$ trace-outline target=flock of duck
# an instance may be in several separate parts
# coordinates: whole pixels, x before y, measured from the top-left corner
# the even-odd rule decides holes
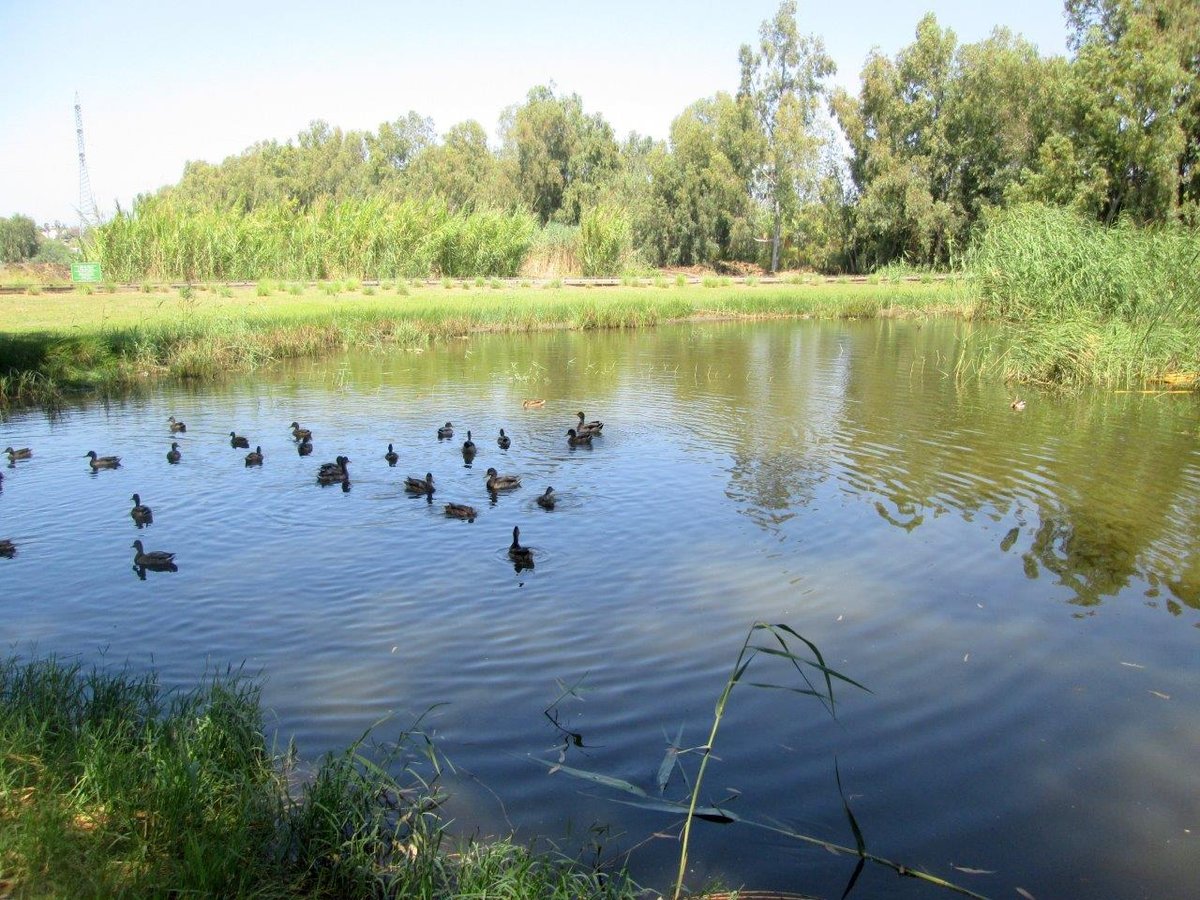
[[[132,543],[134,570],[144,579],[146,571],[177,571],[174,551],[146,550],[140,538]],[[343,491],[350,490],[349,458],[340,454],[334,461],[321,464],[316,473],[316,482],[321,486],[340,485]],[[604,423],[597,420],[588,421],[580,410],[577,423],[566,432],[568,447],[592,446],[592,440],[602,434]],[[492,496],[521,487],[521,475],[500,474],[495,467],[488,467],[485,487]],[[512,543],[508,549],[508,557],[518,569],[534,567],[534,555],[530,548],[521,545],[519,526],[514,526]],[[244,459],[245,467],[262,466],[265,458],[260,445],[251,450],[248,438],[231,431],[229,435],[231,448],[249,450]],[[424,477],[410,476],[405,479],[404,488],[412,496],[424,495],[431,501],[436,489],[432,473],[427,472]],[[294,420],[290,426],[298,454],[303,457],[312,454],[312,431]],[[153,523],[152,509],[143,503],[138,493],[133,493],[130,515],[138,529]],[[94,450],[89,450],[85,457],[92,472],[121,468],[121,456],[99,456]],[[474,522],[478,511],[468,504],[448,502],[444,506],[445,516]],[[5,449],[11,469],[19,461],[32,459],[32,448],[14,448],[10,446]],[[460,450],[464,461],[469,464],[479,451],[469,429]],[[554,510],[556,503],[555,488],[548,486],[535,502],[545,510]],[[187,425],[172,415],[166,422],[171,435],[186,433]],[[0,557],[13,558],[17,547],[11,539],[0,539]],[[173,465],[183,460],[178,441],[173,441],[165,459]],[[436,431],[438,441],[454,439],[454,425],[448,421]],[[383,457],[390,467],[397,464],[399,456],[390,442]],[[507,450],[511,445],[511,439],[501,427],[496,440],[498,447]],[[522,404],[525,409],[541,408],[546,402],[540,399],[529,399]],[[0,472],[0,487],[4,476]]]

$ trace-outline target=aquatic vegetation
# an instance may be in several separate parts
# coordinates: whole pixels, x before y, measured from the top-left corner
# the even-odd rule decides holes
[[[1084,220],[1065,210],[1031,203],[995,215],[969,258],[969,267],[979,294],[979,314],[1009,324],[1005,333],[966,357],[959,370],[994,373],[1019,381],[1052,385],[1121,384],[1200,368],[1200,283],[1194,276],[1200,261],[1200,232],[1182,225],[1141,227],[1122,222],[1110,228]]]
[[[366,736],[343,751],[329,753],[304,777],[292,746],[283,756],[272,753],[265,735],[259,685],[233,670],[210,678],[193,691],[175,692],[162,687],[153,673],[91,670],[53,659],[28,661],[0,660],[0,846],[4,849],[5,887],[29,896],[152,896],[175,893],[209,896],[317,897],[340,896],[509,896],[563,898],[633,898],[638,888],[621,872],[525,847],[511,840],[452,840],[440,815],[442,759],[416,721],[386,747],[366,744]]]

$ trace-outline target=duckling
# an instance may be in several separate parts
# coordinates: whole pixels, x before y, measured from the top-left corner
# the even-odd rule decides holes
[[[177,464],[181,459],[181,453],[177,442],[172,442],[171,449],[167,452],[166,457],[169,464]]]
[[[392,443],[389,443],[387,452],[383,456],[390,466],[395,466],[399,458],[398,454],[394,451]]]
[[[344,456],[338,456],[335,462],[322,464],[317,473],[317,479],[320,484],[348,483],[349,479],[347,465],[350,460]]]
[[[597,420],[589,422],[585,422],[585,414],[581,411],[577,413],[579,419],[579,423],[576,427],[580,434],[590,434],[595,435],[600,433],[604,427],[604,423]]]
[[[524,399],[521,406],[526,409],[538,409],[543,408],[546,402],[545,399],[539,398]]]
[[[151,508],[141,503],[139,494],[134,493],[131,498],[134,505],[131,510],[130,514],[135,523],[140,527],[144,525],[152,524],[153,517]]]
[[[11,558],[16,554],[16,545],[10,539],[0,539],[0,557]]]
[[[432,495],[435,491],[434,480],[431,473],[427,473],[424,479],[417,477],[407,477],[405,480],[405,490],[412,493]]]
[[[498,475],[496,468],[489,468],[486,473],[487,477],[486,484],[487,490],[491,492],[514,489],[520,486],[521,476],[507,475]]]
[[[261,466],[263,462],[263,455],[261,450],[261,446],[256,445],[255,450],[247,454],[245,458],[245,464],[247,467],[256,466]]]
[[[504,429],[501,428],[497,440],[498,446],[502,449],[508,450],[512,441],[505,433]]]
[[[537,497],[536,501],[539,506],[547,510],[552,510],[555,508],[556,500],[554,493],[554,487],[548,486],[543,495]]]
[[[307,441],[298,443],[297,450],[299,456],[309,456],[313,451],[313,446],[311,442]]]
[[[577,433],[575,428],[567,430],[567,442],[570,447],[583,446],[591,446],[593,434],[589,432],[581,433]]]
[[[177,420],[173,415],[168,420],[169,429],[171,433],[183,433],[187,431],[187,427],[185,423]]]
[[[120,457],[114,456],[108,456],[98,457],[95,451],[89,451],[85,456],[90,459],[90,465],[93,471],[97,471],[101,469],[114,469],[120,467]]]
[[[452,423],[448,421],[444,426],[438,428],[437,435],[439,439],[446,439],[453,438],[454,432]]]
[[[1026,407],[1026,401],[1017,397],[1010,404],[1010,408],[1015,411],[1023,411]]]
[[[248,439],[246,437],[237,435],[234,431],[230,431],[230,443],[232,448],[237,449],[249,449]]]
[[[291,426],[293,437],[296,441],[301,442],[311,441],[312,437],[311,429],[301,428],[298,422],[292,421]]]
[[[134,541],[131,546],[135,551],[134,562],[135,566],[151,569],[163,569],[174,568],[173,560],[176,553],[158,550],[145,551],[140,539]]]
[[[473,522],[477,515],[477,512],[474,507],[465,504],[447,503],[444,508],[446,516],[462,519]]]
[[[9,445],[4,452],[8,454],[10,463],[17,460],[28,459],[32,458],[32,452],[31,448],[25,448],[15,449]]]
[[[514,525],[513,534],[513,539],[508,551],[509,558],[514,562],[523,567],[533,567],[534,563],[533,554],[531,549],[527,547],[522,547],[519,542],[519,527]]]
[[[471,437],[471,433],[469,429],[467,435],[467,439],[463,444],[461,450],[464,461],[469,463],[475,456],[477,452],[477,448]]]

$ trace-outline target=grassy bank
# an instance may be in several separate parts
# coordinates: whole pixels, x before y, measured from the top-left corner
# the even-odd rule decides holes
[[[538,854],[509,841],[463,842],[450,839],[438,814],[437,755],[418,732],[406,732],[384,760],[357,747],[326,757],[306,775],[291,756],[274,756],[265,739],[257,685],[236,676],[214,678],[196,691],[171,695],[150,675],[90,671],[52,660],[25,662],[0,661],[0,895],[35,896],[483,897],[634,897],[636,890],[620,873],[606,873],[559,855]]]
[[[1043,385],[1119,385],[1149,379],[1184,378],[1200,368],[1200,232],[1180,226],[1145,228],[1124,224],[1109,228],[1080,219],[1065,210],[1031,204],[1003,212],[990,225],[969,262],[979,294],[981,315],[1009,326],[977,354],[964,357],[967,364],[1007,379]]]
[[[973,302],[967,289],[959,282],[852,284],[848,283],[734,284],[723,278],[683,284],[661,278],[632,280],[619,287],[564,288],[553,282],[542,288],[489,280],[391,283],[365,287],[356,282],[304,285],[261,282],[256,287],[198,286],[173,291],[149,285],[136,292],[0,295],[0,404],[47,402],[70,390],[115,388],[150,375],[210,379],[231,371],[244,371],[279,358],[318,354],[351,346],[413,346],[471,332],[640,327],[681,319],[795,316],[865,318],[888,315],[964,314]]]

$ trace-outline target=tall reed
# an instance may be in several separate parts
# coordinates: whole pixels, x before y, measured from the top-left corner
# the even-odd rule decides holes
[[[1200,232],[1180,225],[1141,227],[1124,222],[1110,228],[1084,220],[1061,208],[1032,204],[1013,207],[994,216],[969,256],[968,265],[978,292],[980,313],[1011,325],[1005,334],[982,343],[980,357],[968,357],[965,366],[994,371],[1016,380],[1052,384],[1115,384],[1200,368],[1200,238]]]
[[[131,212],[120,213],[95,231],[93,250],[108,276],[128,282],[146,279],[195,281],[276,279],[281,280],[341,278],[372,279],[450,275],[515,276],[532,241],[537,225],[528,213],[484,210],[468,214],[452,213],[440,202],[392,202],[379,197],[321,202],[303,211],[285,203],[264,204],[250,212],[195,206],[164,196],[140,197]]]

